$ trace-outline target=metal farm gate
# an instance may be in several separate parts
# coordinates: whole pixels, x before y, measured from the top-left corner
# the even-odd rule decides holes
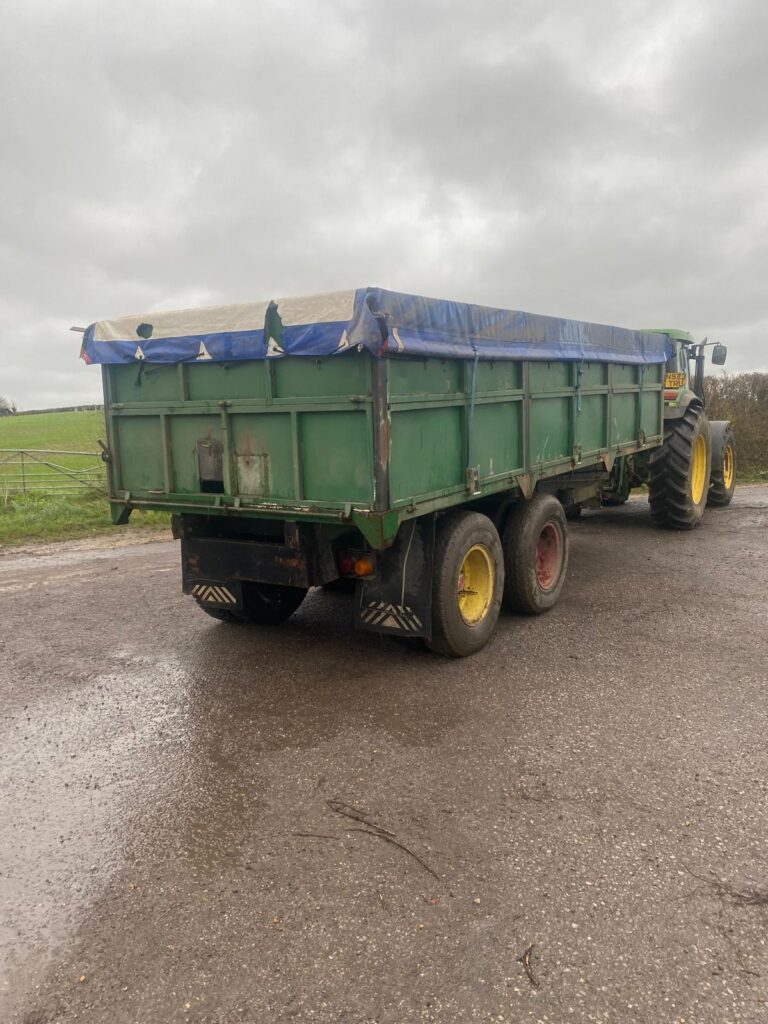
[[[68,494],[87,490],[106,491],[106,477],[105,466],[100,453],[72,451],[15,449],[0,449],[0,496],[31,493]]]

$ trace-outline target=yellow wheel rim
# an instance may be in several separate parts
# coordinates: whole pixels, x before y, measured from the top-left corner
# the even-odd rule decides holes
[[[476,544],[469,549],[462,563],[457,582],[457,600],[460,614],[467,625],[475,625],[483,620],[487,614],[493,599],[495,576],[494,565],[489,551],[484,545]]]
[[[723,482],[726,489],[729,490],[733,484],[734,472],[734,455],[732,446],[729,443],[725,448],[723,462]]]
[[[691,493],[693,504],[699,504],[703,496],[707,464],[707,447],[705,438],[699,434],[694,441],[691,476]]]

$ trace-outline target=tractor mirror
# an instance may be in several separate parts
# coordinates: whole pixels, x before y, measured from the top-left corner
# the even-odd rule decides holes
[[[714,365],[720,366],[725,364],[727,355],[727,346],[720,344],[715,344],[713,350],[711,360]]]

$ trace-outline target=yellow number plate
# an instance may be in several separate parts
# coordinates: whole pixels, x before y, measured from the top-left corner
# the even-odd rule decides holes
[[[686,383],[686,374],[679,372],[672,372],[666,374],[664,387],[671,389],[684,387]]]

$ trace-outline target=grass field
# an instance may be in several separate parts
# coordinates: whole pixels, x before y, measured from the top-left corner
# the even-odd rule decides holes
[[[98,452],[98,438],[105,439],[104,415],[99,409],[79,412],[56,412],[4,417],[0,418],[0,448],[18,448],[87,451]]]
[[[19,482],[19,464],[0,466],[0,547],[19,545],[31,541],[46,541],[87,536],[112,531],[118,536],[126,529],[132,531],[166,526],[170,520],[168,514],[155,512],[133,512],[129,527],[112,527],[104,482],[97,487],[78,489],[72,493],[45,493],[34,490],[36,477],[42,485],[65,486],[67,478],[26,460],[25,473],[28,494],[9,493],[9,486]],[[48,413],[0,418],[0,449],[19,449],[92,452],[99,453],[98,438],[105,439],[104,417],[101,411],[89,410],[80,412]],[[96,458],[65,457],[57,456],[51,460],[73,472],[99,466],[97,480],[104,480],[101,464]]]

